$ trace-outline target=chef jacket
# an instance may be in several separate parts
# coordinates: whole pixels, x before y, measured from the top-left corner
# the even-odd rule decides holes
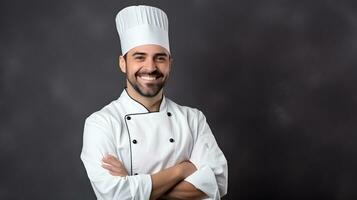
[[[150,112],[141,104],[130,97],[125,89],[119,98],[88,117],[85,122],[81,157],[94,191],[98,199],[117,199],[121,200],[132,199],[142,200],[149,199],[152,189],[151,174],[158,172],[183,161],[188,160],[196,166],[197,171],[184,179],[208,195],[208,199],[218,199],[227,193],[227,178],[228,171],[226,158],[218,146],[202,112],[197,109],[179,105],[164,96],[161,101],[159,112]],[[110,175],[108,171],[101,166],[103,157],[107,154],[112,154],[120,160],[130,175],[125,177],[115,176]]]

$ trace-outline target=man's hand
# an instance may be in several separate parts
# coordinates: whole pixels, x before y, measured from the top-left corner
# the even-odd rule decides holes
[[[196,188],[195,186],[190,183],[183,180],[177,184],[160,197],[162,200],[167,199],[174,200],[172,199],[189,200],[193,200],[202,199],[206,197],[207,197],[205,193]],[[185,161],[179,164],[179,165],[182,171],[181,174],[183,175],[183,179],[195,172],[197,169],[194,164],[188,161]]]
[[[184,161],[180,163],[179,166],[181,167],[182,171],[183,179],[187,177],[196,171],[198,169],[189,161]]]
[[[128,173],[122,163],[115,157],[113,155],[107,154],[102,160],[102,167],[108,170],[111,175],[116,176],[122,176],[120,177],[128,176]]]
[[[191,162],[187,161],[184,161],[180,163],[151,175],[152,183],[152,190],[150,198],[151,200],[155,200],[159,198],[164,197],[162,196],[176,185],[182,181],[188,176],[195,172],[196,168]]]
[[[152,192],[150,198],[151,199],[200,199],[206,195],[197,189],[192,185],[184,181],[185,178],[193,173],[197,170],[195,166],[189,161],[184,161],[180,163],[156,173],[151,175],[152,181]],[[113,156],[108,154],[102,160],[102,167],[108,170],[111,175],[116,176],[122,176],[120,177],[128,176],[128,174],[122,163],[117,158]],[[167,191],[168,193],[164,195]]]

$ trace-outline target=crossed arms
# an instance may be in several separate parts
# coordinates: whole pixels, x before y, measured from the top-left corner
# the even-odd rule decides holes
[[[128,149],[120,149],[121,154],[118,154],[118,147],[111,129],[106,121],[102,116],[94,115],[87,119],[84,127],[83,144],[81,158],[86,169],[88,177],[95,193],[98,199],[103,200],[118,199],[199,199],[207,197],[211,199],[217,200],[227,193],[227,171],[227,162],[222,152],[219,148],[212,133],[209,128],[202,113],[198,113],[198,120],[197,135],[194,139],[195,143],[190,156],[189,161],[178,163],[171,167],[154,174],[141,174],[129,176],[122,164],[130,162],[124,155],[129,154]],[[119,159],[114,157],[108,160],[102,160],[105,154],[117,155]],[[102,166],[103,162],[107,164]]]
[[[151,200],[160,199],[175,199],[173,200],[200,199],[206,197],[206,194],[201,191],[197,189],[191,184],[183,180],[196,171],[196,167],[189,161],[185,161],[151,175],[152,185],[152,189],[150,197]],[[102,165],[103,168],[107,169],[112,176],[118,176],[122,177],[129,176],[123,165],[117,158],[113,156],[108,154],[102,160],[103,164]]]

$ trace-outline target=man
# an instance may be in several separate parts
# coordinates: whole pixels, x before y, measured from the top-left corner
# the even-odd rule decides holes
[[[168,31],[168,20],[166,14],[160,9],[148,6],[130,6],[120,11],[115,19],[121,42],[122,54],[119,59],[119,65],[122,72],[126,74],[126,87],[118,99],[88,117],[85,123],[81,158],[87,171],[91,184],[98,199],[197,199],[220,199],[227,191],[227,162],[222,152],[219,148],[202,112],[196,109],[178,105],[163,95],[163,88],[169,76],[172,59],[169,46]]]

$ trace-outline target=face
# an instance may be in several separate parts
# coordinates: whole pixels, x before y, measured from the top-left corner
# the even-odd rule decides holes
[[[120,67],[122,72],[126,73],[127,85],[128,88],[131,87],[139,94],[146,97],[154,97],[161,91],[165,84],[169,76],[170,69],[171,65],[171,59],[168,51],[164,48],[158,45],[144,45],[133,48],[129,51],[126,56],[126,60],[122,55],[120,58]]]

